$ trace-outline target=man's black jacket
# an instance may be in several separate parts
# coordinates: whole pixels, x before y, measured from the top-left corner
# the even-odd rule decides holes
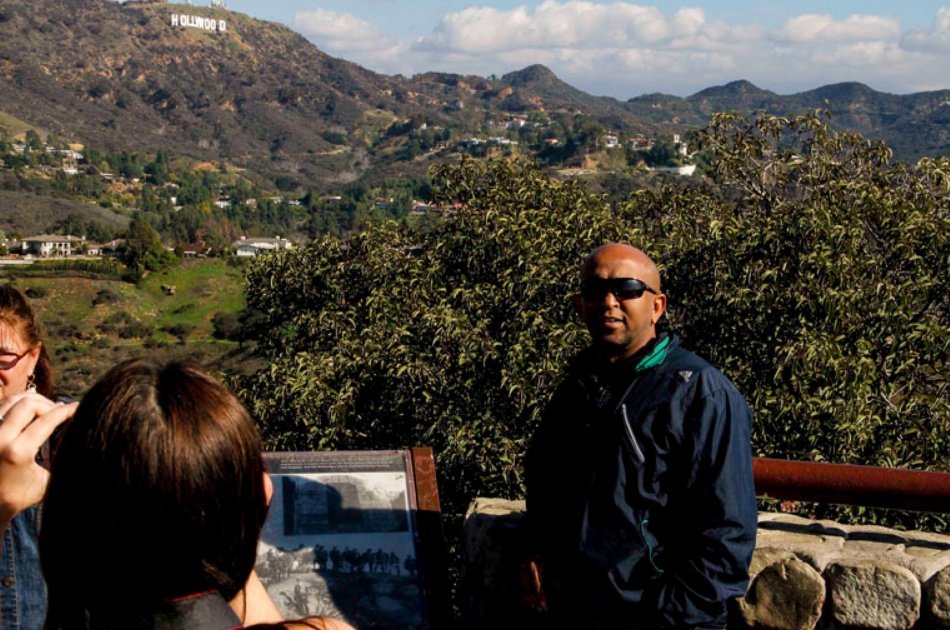
[[[701,628],[726,626],[726,600],[743,595],[748,584],[748,567],[754,547],[757,515],[751,465],[750,428],[752,416],[744,398],[720,372],[670,338],[665,358],[658,365],[639,370],[635,367],[645,354],[656,351],[656,340],[625,365],[605,370],[590,350],[575,359],[563,384],[555,394],[528,451],[526,473],[529,532],[544,560],[544,584],[553,613],[565,621],[587,627]]]

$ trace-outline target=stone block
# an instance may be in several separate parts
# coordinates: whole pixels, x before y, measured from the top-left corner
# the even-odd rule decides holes
[[[517,621],[521,623],[525,616],[531,614],[524,601],[519,568],[523,559],[520,552],[524,549],[524,534],[522,529],[524,512],[524,501],[478,498],[470,504],[465,520],[464,565],[463,586],[466,596],[464,604],[467,618],[479,621],[472,627],[490,627],[502,620]]]
[[[935,574],[926,585],[925,617],[939,628],[950,628],[950,566]]]
[[[855,560],[878,560],[887,562],[910,570],[920,582],[924,583],[940,570],[950,565],[950,551],[944,551],[937,545],[925,546],[908,546],[902,543],[898,544],[860,539],[847,539],[843,544],[840,557]]]
[[[738,601],[739,610],[747,628],[777,630],[813,630],[819,620],[825,598],[825,581],[815,569],[789,552],[778,549],[760,548],[755,551],[750,569],[752,577],[746,596]]]
[[[829,565],[824,574],[829,602],[829,613],[836,626],[859,628],[867,630],[909,630],[920,617],[921,601],[921,587],[915,576],[908,569],[885,562],[870,560],[838,560]]]
[[[916,574],[921,582],[926,582],[939,572],[950,566],[950,537],[944,536],[942,543],[937,541],[915,541],[907,545],[905,552],[907,559],[906,567]]]
[[[757,546],[780,548],[796,554],[799,558],[807,562],[820,572],[831,562],[841,557],[842,547],[848,535],[841,525],[830,521],[816,521],[789,514],[779,514],[766,519],[760,514]]]

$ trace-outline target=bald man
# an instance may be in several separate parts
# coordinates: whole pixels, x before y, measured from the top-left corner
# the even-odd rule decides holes
[[[625,244],[611,244],[594,250],[582,265],[580,291],[574,298],[577,312],[590,333],[592,346],[573,359],[564,381],[555,394],[530,445],[526,463],[528,526],[539,556],[544,594],[556,627],[607,629],[726,628],[728,601],[744,594],[748,581],[748,568],[754,546],[757,515],[751,465],[750,431],[751,415],[748,405],[729,380],[701,358],[681,347],[675,336],[656,330],[667,304],[655,263],[640,250]]]

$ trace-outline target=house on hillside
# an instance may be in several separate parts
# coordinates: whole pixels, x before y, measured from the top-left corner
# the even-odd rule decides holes
[[[654,147],[654,139],[641,136],[635,136],[628,144],[629,148],[635,151],[648,151]]]
[[[179,252],[182,257],[187,259],[188,258],[207,257],[211,252],[211,247],[202,244],[188,243],[177,243],[170,249],[175,252]]]
[[[252,257],[283,249],[292,249],[293,245],[289,239],[283,239],[279,235],[273,238],[259,237],[246,237],[242,236],[241,239],[232,243],[235,255],[239,257]]]
[[[114,239],[100,245],[100,255],[116,258],[120,256],[125,247],[126,242],[125,239]]]
[[[82,239],[68,235],[57,235],[46,234],[29,237],[22,239],[21,249],[22,255],[29,255],[46,258],[55,257],[70,257],[81,245]]]
[[[685,157],[689,155],[688,143],[682,140],[681,136],[678,134],[673,134],[673,140],[674,148],[678,154]]]

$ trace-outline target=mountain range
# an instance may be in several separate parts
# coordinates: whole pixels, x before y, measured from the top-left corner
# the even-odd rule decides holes
[[[950,153],[950,90],[904,95],[881,93],[859,83],[835,84],[792,95],[779,95],[743,81],[712,87],[685,98],[661,94],[644,95],[624,101],[590,95],[563,82],[544,66],[535,65],[495,78],[430,72],[409,77],[383,75],[326,54],[290,28],[219,8],[151,2],[118,3],[105,0],[0,0],[0,131],[8,118],[102,149],[154,152],[161,149],[203,160],[226,160],[269,178],[281,173],[295,185],[321,178],[347,181],[374,170],[400,169],[386,132],[393,124],[416,115],[431,125],[471,134],[491,121],[533,112],[583,114],[600,122],[605,128],[652,136],[662,133],[680,133],[702,126],[715,111],[736,111],[746,114],[761,110],[785,115],[821,109],[830,110],[833,126],[887,141],[899,159],[913,160],[921,156]],[[173,15],[194,15],[226,23],[225,31],[172,25]]]

